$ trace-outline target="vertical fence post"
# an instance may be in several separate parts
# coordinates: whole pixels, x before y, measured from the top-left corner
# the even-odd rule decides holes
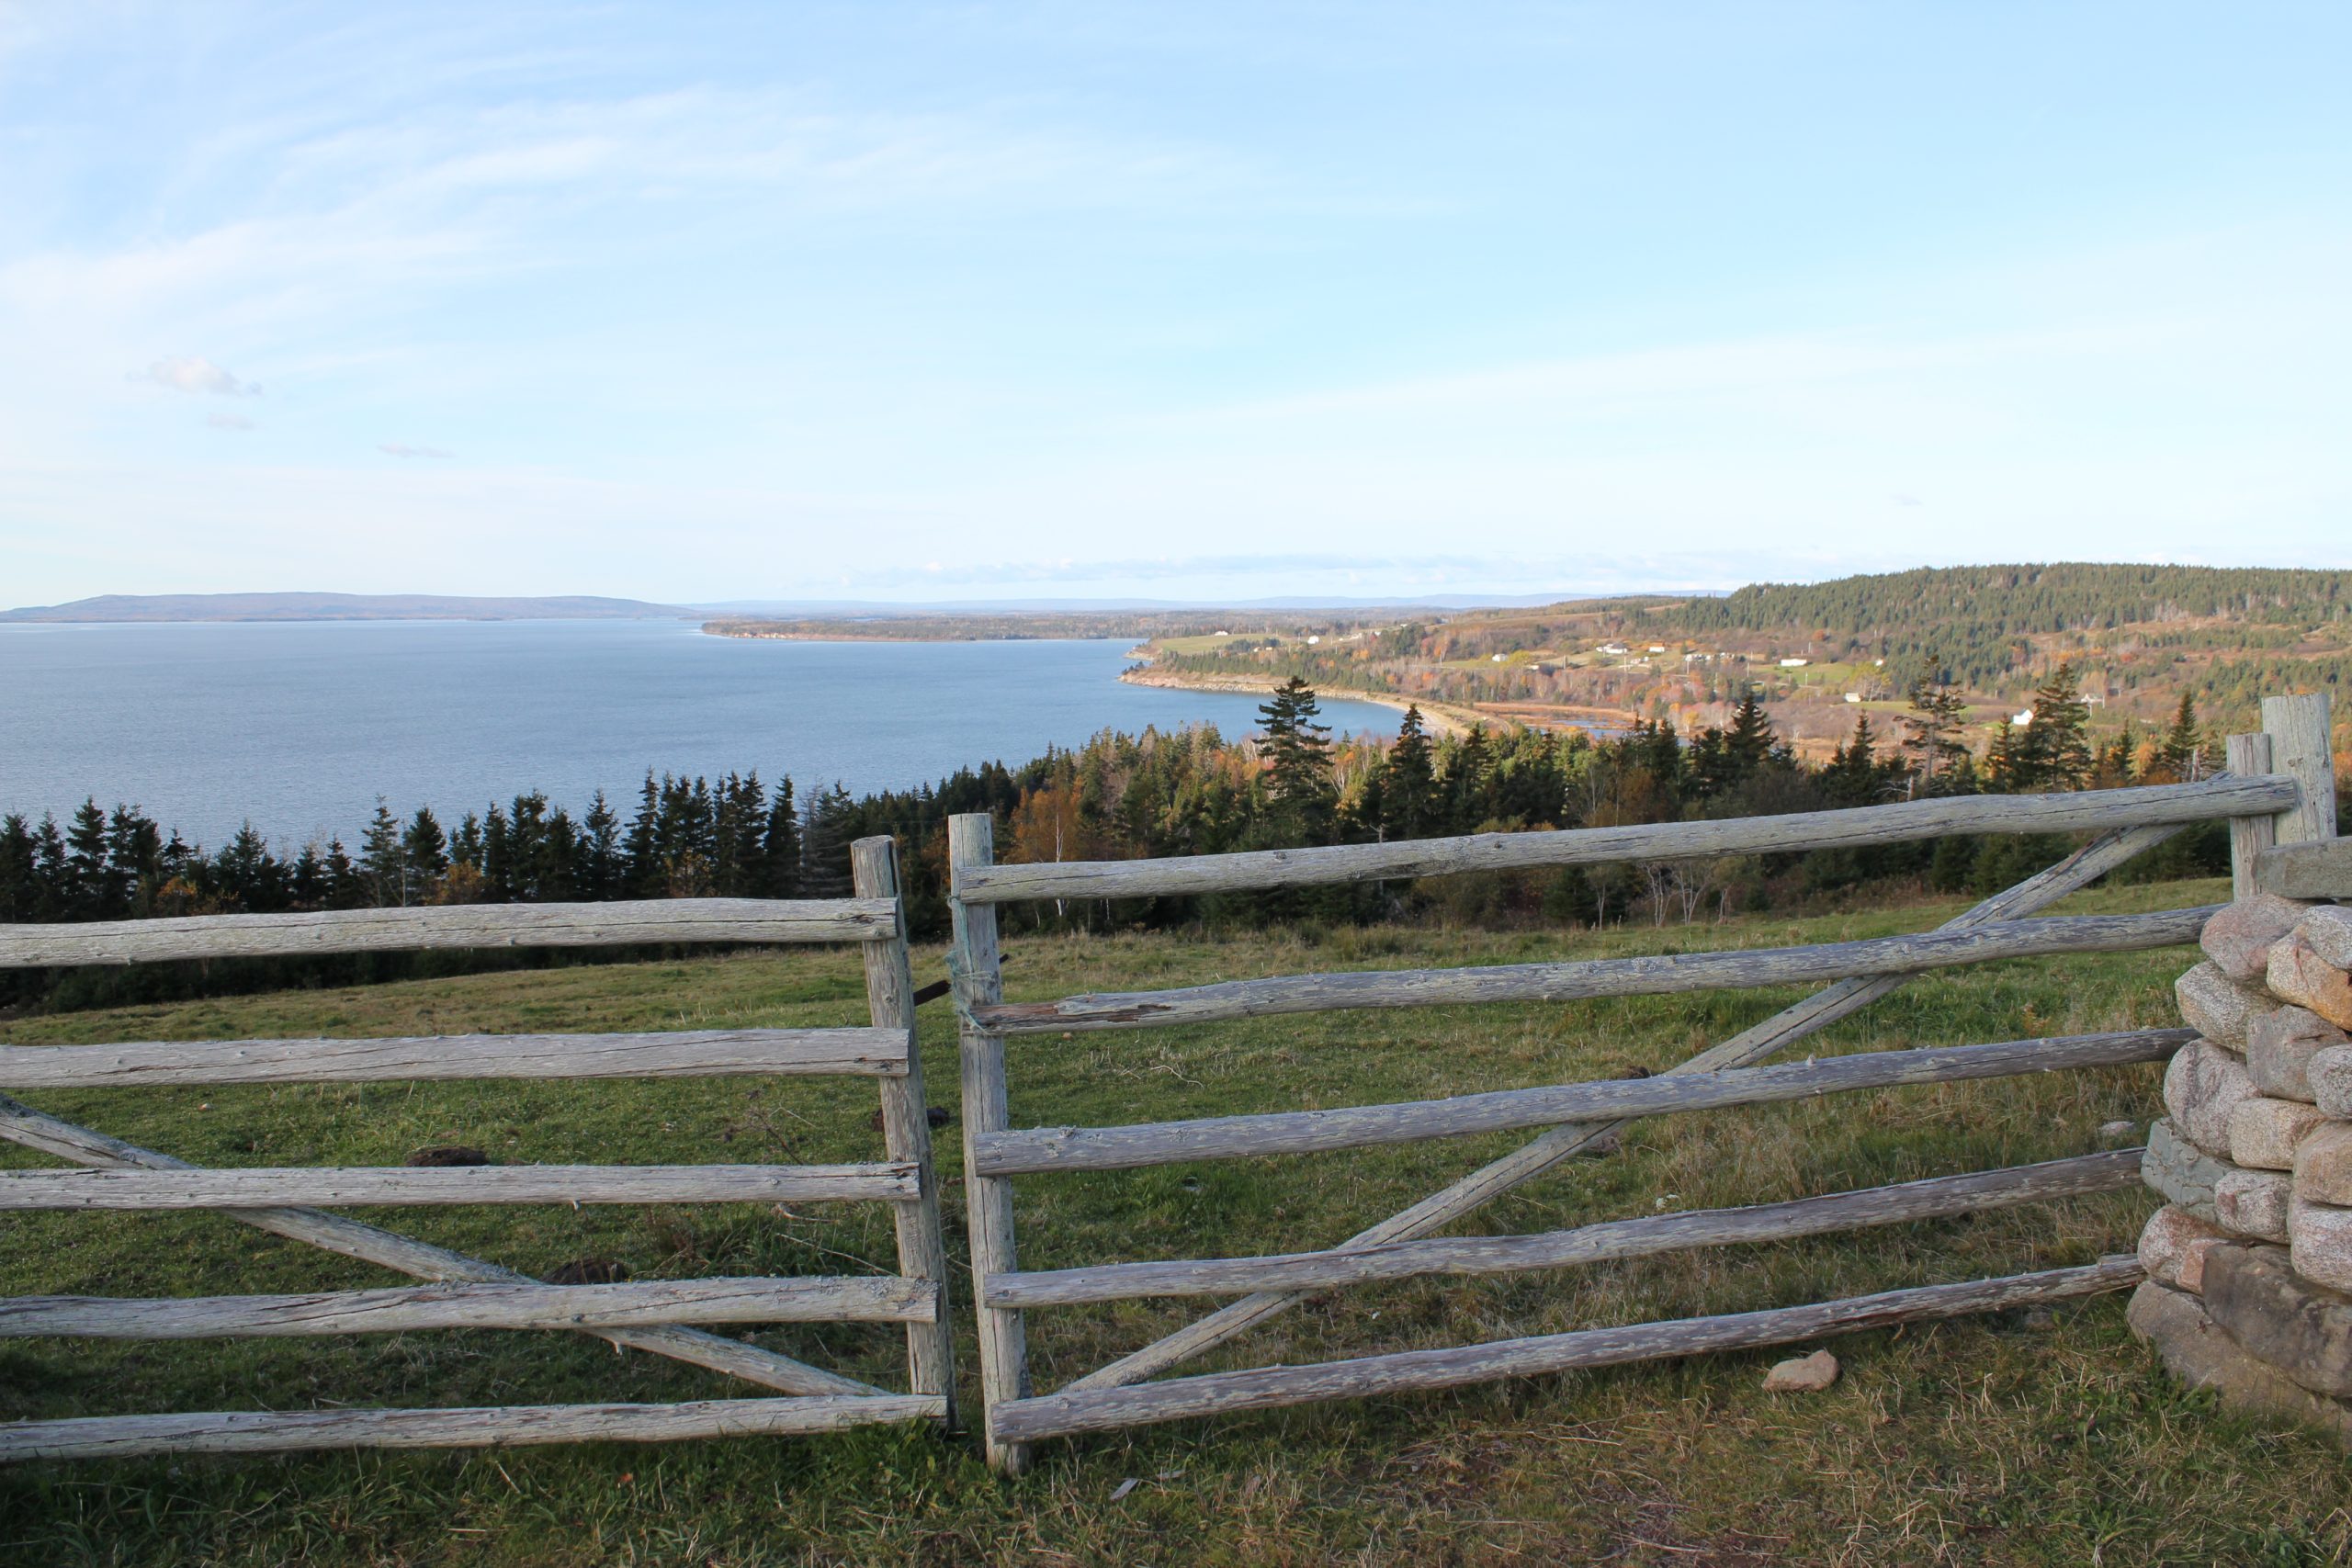
[[[941,1192],[932,1148],[922,1065],[916,1041],[916,1020],[904,907],[900,902],[896,939],[861,943],[872,1022],[878,1028],[903,1029],[907,1035],[906,1076],[880,1079],[881,1115],[887,1152],[891,1159],[918,1166],[920,1197],[894,1205],[899,1269],[902,1276],[934,1281],[940,1293],[933,1322],[906,1325],[910,1393],[945,1396],[950,1426],[954,1424],[953,1317],[947,1306],[947,1270],[941,1216]],[[854,888],[859,898],[900,898],[895,840],[883,836],[857,840],[852,846]]]
[[[2245,899],[2255,895],[2255,864],[2261,852],[2275,843],[2278,818],[2271,817],[2241,817],[2229,819],[2233,899]],[[2226,768],[2235,775],[2250,777],[2272,773],[2272,746],[2269,735],[2259,732],[2228,736],[2225,742]]]
[[[2297,809],[2276,817],[2276,841],[2283,844],[2331,839],[2336,836],[2330,695],[2323,692],[2264,698],[2261,705],[2263,729],[2270,739],[2272,770],[2293,777],[2302,788],[2302,799]]]
[[[957,1009],[967,1199],[976,1303],[988,1276],[1013,1271],[1017,1266],[1010,1180],[974,1175],[974,1139],[1010,1127],[1004,1038],[978,1029],[969,1010],[1002,1000],[996,910],[991,904],[966,904],[950,892],[954,943],[952,976]],[[988,1416],[1001,1403],[1027,1397],[1031,1393],[1023,1316],[1017,1312],[975,1304],[982,1389],[982,1425],[989,1461],[1002,1472],[1018,1473],[1028,1467],[1029,1445],[1001,1442],[988,1427]],[[950,870],[993,863],[992,817],[982,812],[949,818]]]

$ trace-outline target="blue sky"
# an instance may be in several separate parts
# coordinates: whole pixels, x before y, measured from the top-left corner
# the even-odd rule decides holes
[[[672,599],[1457,592],[1726,585],[1933,562],[2059,558],[2352,566],[2346,366],[2352,361],[2352,6],[1974,4],[1497,6],[142,6],[0,1],[0,604],[104,592],[266,590],[618,593]]]

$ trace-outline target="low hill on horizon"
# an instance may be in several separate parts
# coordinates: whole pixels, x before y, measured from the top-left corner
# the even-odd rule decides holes
[[[404,620],[477,620],[692,618],[693,613],[680,606],[593,595],[514,597],[308,592],[209,593],[206,594],[101,595],[60,604],[0,611],[0,622],[117,623]]]

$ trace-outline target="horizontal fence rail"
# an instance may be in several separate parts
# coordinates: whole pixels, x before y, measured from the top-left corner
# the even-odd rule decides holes
[[[781,1391],[787,1398],[481,1408],[229,1412],[81,1418],[0,1424],[0,1461],[174,1452],[255,1452],[340,1447],[447,1447],[817,1432],[871,1423],[952,1419],[952,1344],[926,1105],[914,1045],[913,995],[891,840],[868,838],[852,846],[854,899],[709,899],[386,909],[0,928],[0,968],[444,949],[699,943],[857,942],[870,1022],[857,1027],[148,1042],[0,1048],[0,1089],[801,1075],[856,1075],[878,1080],[884,1162],[832,1165],[501,1165],[208,1169],[61,1121],[0,1093],[0,1137],[85,1168],[0,1171],[0,1211],[200,1211],[415,1276],[426,1283],[388,1289],[154,1299],[52,1295],[0,1299],[0,1338],[191,1339],[493,1329],[573,1331]],[[344,1216],[320,1206],[808,1202],[890,1202],[899,1269],[893,1274],[552,1284]],[[695,1325],[796,1323],[896,1325],[905,1337],[910,1393],[899,1394]]]
[[[537,1034],[130,1043],[85,1045],[0,1046],[0,1089],[500,1079],[568,1079],[758,1075],[905,1076],[910,1041],[906,1029],[843,1027],[594,1034]]]
[[[952,893],[962,903],[1179,896],[1460,873],[1857,847],[1962,834],[2020,834],[2119,829],[2274,814],[2295,809],[2302,800],[2300,786],[2289,776],[2259,776],[2061,795],[1953,796],[1862,807],[1736,819],[1500,833],[1367,845],[1324,846],[1130,861],[1038,863],[956,866]]]
[[[684,943],[797,943],[882,941],[899,935],[896,899],[775,900],[710,898],[546,904],[424,907],[277,914],[199,916],[62,924],[0,925],[0,968],[127,964],[172,960],[306,956],[371,952]]]
[[[51,1337],[124,1338],[264,1337],[448,1329],[526,1329],[649,1326],[672,1324],[842,1322],[931,1323],[937,1317],[938,1285],[894,1276],[732,1278],[582,1285],[456,1284],[298,1294],[154,1299],[34,1297],[0,1299],[0,1337]]]
[[[1345,1250],[1414,1240],[1430,1235],[1580,1153],[1592,1152],[1629,1122],[1610,1121],[1568,1123],[1552,1128],[1416,1203],[1367,1227],[1340,1246]],[[1913,976],[1898,975],[1840,981],[1814,993],[1758,1023],[1663,1070],[1665,1077],[1755,1066],[1905,986]],[[1965,929],[2034,914],[2184,830],[2177,824],[2114,830],[2014,886],[1984,899],[1947,922],[1943,929]],[[1243,1296],[1071,1382],[1072,1390],[1118,1386],[1144,1381],[1207,1352],[1308,1299],[1305,1292],[1272,1291]]]
[[[1003,1403],[989,1411],[989,1428],[1001,1441],[1016,1443],[1179,1419],[1365,1396],[1442,1390],[1494,1381],[1707,1352],[1772,1346],[1906,1323],[2044,1303],[2130,1288],[2144,1278],[2137,1257],[2120,1254],[2089,1265],[1982,1280],[1914,1288],[1801,1306],[1536,1337],[1449,1348],[1400,1352],[1338,1361],[1186,1377],[1135,1386],[1055,1393]]]
[[[916,1167],[910,1163],[820,1166],[492,1166],[452,1168],[311,1168],[175,1170],[41,1170],[0,1172],[0,1211],[257,1209],[293,1206],[373,1206],[552,1203],[594,1204],[763,1201],[910,1201],[921,1196]]]
[[[591,1441],[670,1441],[700,1438],[823,1433],[860,1426],[944,1419],[947,1406],[944,1394],[880,1394],[866,1396],[818,1396],[710,1400],[659,1404],[623,1404],[428,1409],[204,1413],[88,1417],[0,1424],[0,1461],[126,1457],[170,1452],[246,1453],[347,1448],[483,1448]]]
[[[2217,906],[2137,915],[2047,917],[1827,944],[1437,970],[1375,970],[1270,977],[1137,993],[1081,995],[1046,1002],[982,1005],[970,1010],[978,1026],[1001,1035],[1144,1027],[1329,1010],[1512,1001],[1555,1001],[1837,980],[1964,965],[2001,959],[2065,953],[2131,951],[2193,943]]]
[[[259,1230],[425,1280],[525,1284],[538,1283],[512,1269],[317,1208],[277,1207],[223,1210],[224,1217]],[[880,1395],[888,1391],[747,1343],[692,1327],[606,1328],[583,1326],[579,1331],[622,1348],[660,1356],[795,1395]],[[0,1138],[88,1167],[161,1172],[200,1170],[190,1163],[62,1121],[0,1094]]]
[[[1050,1171],[1129,1168],[1209,1159],[1335,1150],[1578,1122],[1622,1119],[1804,1099],[1852,1090],[1969,1080],[2164,1059],[2197,1037],[2195,1030],[2171,1028],[1862,1054],[1750,1068],[1474,1093],[1442,1099],[1312,1111],[1276,1112],[1109,1127],[1027,1129],[974,1136],[972,1169],[993,1177]]]
[[[1023,1308],[1155,1297],[1232,1294],[1272,1290],[1324,1290],[1431,1275],[1477,1276],[1551,1269],[1702,1247],[1786,1240],[2138,1187],[2143,1149],[2136,1148],[1741,1208],[1681,1212],[1525,1235],[1448,1237],[1360,1248],[1248,1258],[1179,1259],[1001,1275],[982,1282],[983,1305]]]

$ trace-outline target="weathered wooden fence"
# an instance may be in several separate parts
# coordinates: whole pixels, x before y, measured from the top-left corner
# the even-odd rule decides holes
[[[860,1075],[879,1081],[886,1160],[869,1164],[204,1169],[55,1118],[0,1094],[0,1136],[86,1168],[0,1171],[0,1210],[203,1210],[428,1281],[413,1287],[285,1295],[141,1300],[74,1297],[0,1299],[0,1335],[164,1338],[373,1333],[442,1328],[564,1328],[773,1389],[774,1396],[657,1404],[118,1416],[0,1424],[0,1460],[338,1447],[461,1447],[606,1438],[654,1439],[823,1431],[861,1424],[949,1417],[954,1375],[940,1213],[919,1058],[913,1048],[914,998],[889,839],[854,845],[854,898],[796,901],[697,899],[629,903],[407,908],[0,928],[0,968],[501,946],[857,942],[863,950],[871,1021],[867,1027],[373,1039],[212,1041],[0,1048],[0,1089],[757,1075]],[[888,1201],[897,1219],[898,1275],[745,1279],[555,1285],[322,1210],[322,1205],[707,1202]],[[699,1326],[811,1321],[904,1324],[910,1392],[898,1394]]]
[[[2052,795],[1939,798],[1835,812],[1123,862],[994,864],[988,816],[952,818],[950,850],[967,1192],[986,1438],[992,1463],[1018,1470],[1036,1439],[1174,1419],[1756,1346],[2120,1289],[2142,1277],[2135,1258],[1770,1310],[1148,1382],[1291,1308],[1308,1292],[1419,1275],[1508,1273],[1707,1246],[1800,1236],[2134,1186],[2139,1149],[1752,1207],[1609,1222],[1532,1236],[1442,1238],[1432,1234],[1644,1116],[1869,1089],[2159,1060],[2192,1036],[2175,1028],[1866,1054],[1769,1066],[1766,1059],[1930,969],[2021,956],[2126,951],[2194,942],[2210,908],[2129,916],[2029,918],[2195,822],[2230,820],[2241,890],[2296,874],[2294,842],[2334,833],[2324,698],[2266,703],[2266,734],[2231,741],[2232,774],[2184,784]],[[2058,863],[1926,933],[1826,945],[1473,968],[1289,976],[1153,991],[1007,1004],[1001,995],[995,907],[1003,902],[1200,894],[1492,870],[1804,851],[1973,834],[2098,833]],[[1823,981],[1815,994],[1655,1077],[1506,1090],[1403,1104],[1096,1127],[1013,1127],[1006,1043],[1034,1033],[1136,1029],[1283,1014],[1468,1002],[1549,1001]],[[1255,1258],[1206,1258],[1025,1272],[1017,1266],[1012,1177],[1318,1150],[1527,1128],[1545,1129],[1524,1146],[1330,1249]],[[1032,1307],[1151,1296],[1240,1298],[1050,1394],[1032,1390],[1023,1314]]]

